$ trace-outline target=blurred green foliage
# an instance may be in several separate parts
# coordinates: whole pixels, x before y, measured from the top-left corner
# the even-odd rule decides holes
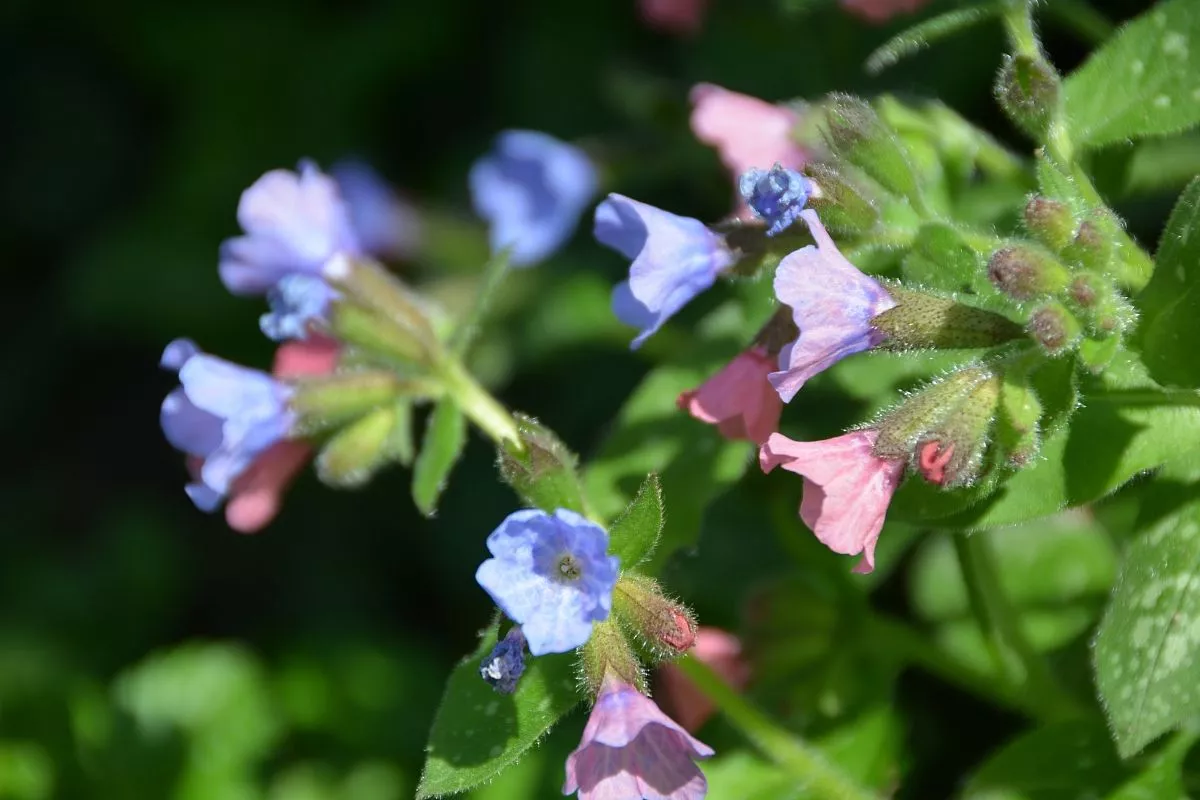
[[[465,170],[499,128],[528,127],[586,140],[607,157],[616,189],[707,220],[728,210],[728,176],[687,130],[687,88],[704,80],[774,100],[835,90],[932,96],[1004,138],[1017,139],[986,93],[1002,51],[996,30],[979,26],[871,78],[861,64],[897,27],[873,29],[827,5],[791,16],[772,3],[715,2],[699,37],[680,41],[643,28],[630,0],[404,3],[385,0],[46,4],[17,0],[0,8],[0,219],[6,266],[0,406],[11,476],[0,487],[0,798],[385,800],[413,795],[440,686],[492,613],[472,580],[486,533],[520,501],[495,478],[491,449],[473,438],[431,520],[412,507],[400,471],[387,472],[362,491],[333,492],[303,477],[270,530],[247,539],[193,509],[181,490],[185,470],[158,430],[155,411],[172,381],[155,368],[163,344],[182,334],[231,359],[265,366],[272,348],[257,332],[258,302],[229,297],[216,278],[216,245],[234,232],[237,195],[262,172],[310,156],[325,164],[350,153],[366,157],[435,218],[425,256],[401,268],[452,312],[468,305],[485,253],[465,209]],[[844,567],[795,523],[795,498],[768,492],[744,448],[697,429],[695,448],[662,475],[669,511],[655,566],[707,623],[751,634],[769,622],[805,632],[788,652],[773,653],[757,697],[792,723],[843,737],[844,767],[874,786],[892,786],[904,771],[903,798],[941,797],[1022,725],[1018,716],[972,699],[945,681],[878,657],[880,640],[859,626],[862,591],[846,596]],[[476,371],[512,406],[539,417],[585,458],[599,449],[605,427],[653,363],[684,354],[643,383],[646,435],[604,444],[607,451],[655,449],[654,426],[697,424],[670,411],[674,398],[737,349],[721,300],[756,287],[722,287],[681,315],[686,324],[704,318],[702,351],[679,346],[687,327],[664,331],[636,356],[608,310],[608,292],[622,265],[588,241],[586,222],[568,251],[507,283],[475,350]],[[996,543],[1038,645],[1077,662],[1125,535],[1119,497],[1096,514],[1008,530]],[[881,543],[881,563],[913,567],[873,577],[872,605],[931,629],[943,647],[972,662],[981,645],[942,540],[925,537],[910,558],[903,551],[921,532],[892,522]],[[1118,142],[1094,154],[1095,167],[1142,241],[1152,241],[1198,150],[1194,138],[1138,147]],[[815,381],[785,421],[794,434],[853,423],[869,414],[870,380],[905,387],[907,377],[867,356]],[[582,721],[578,715],[501,779],[472,793],[478,799],[555,796]],[[770,798],[792,790],[716,719],[704,738],[735,752],[712,771],[713,798],[732,797],[752,778]],[[645,474],[588,471],[588,489],[618,512]],[[1047,45],[1064,72],[1086,55],[1083,43],[1051,27]],[[712,506],[670,505],[672,493],[701,479],[719,498]],[[985,797],[992,771],[983,767],[967,794]],[[1118,787],[1126,772],[1097,777],[1097,792]],[[1122,19],[1141,9],[1113,0],[1105,10]],[[1016,741],[996,761],[1043,745]],[[782,584],[790,617],[769,601]]]

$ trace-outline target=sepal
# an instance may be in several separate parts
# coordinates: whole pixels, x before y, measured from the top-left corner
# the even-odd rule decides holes
[[[1060,101],[1061,81],[1051,66],[1042,59],[1023,54],[1006,57],[997,78],[995,90],[996,98],[1010,119],[1035,139],[1040,140],[1045,136]]]
[[[613,594],[613,611],[621,625],[635,637],[642,649],[658,660],[675,658],[684,655],[695,643],[697,627],[695,616],[689,608],[665,595],[656,581],[648,577],[626,572],[618,581]]]
[[[398,420],[395,404],[377,408],[339,431],[325,444],[316,458],[315,465],[319,479],[328,485],[343,488],[354,488],[364,485],[381,466],[389,461],[388,445]]]
[[[953,299],[904,288],[895,284],[886,284],[886,290],[898,304],[871,319],[871,327],[885,334],[887,338],[881,346],[895,350],[930,348],[946,349],[987,347],[997,345],[1020,337],[1022,333],[1019,326],[1004,316],[960,303]]]
[[[581,680],[589,695],[597,694],[607,675],[611,674],[645,694],[647,690],[646,676],[629,642],[617,622],[611,618],[593,625],[591,636],[581,650],[580,666],[581,670]]]

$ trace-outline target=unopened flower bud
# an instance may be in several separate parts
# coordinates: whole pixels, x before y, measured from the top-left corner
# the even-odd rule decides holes
[[[992,376],[980,383],[965,396],[954,410],[934,429],[926,433],[912,454],[915,469],[929,482],[947,488],[970,485],[977,477],[988,442],[988,435],[994,419],[1001,388],[999,376]]]
[[[959,303],[955,300],[907,289],[891,283],[886,289],[898,305],[870,319],[871,327],[885,334],[887,338],[882,346],[894,350],[913,348],[969,348],[993,346],[1020,337],[1021,329],[1017,324],[999,314]]]
[[[861,169],[888,192],[916,201],[920,196],[920,188],[908,154],[896,135],[879,117],[870,105],[861,99],[852,96],[835,94],[831,96],[826,111],[829,141],[835,155]]]
[[[1027,325],[1027,331],[1048,355],[1058,356],[1072,348],[1079,338],[1082,328],[1079,322],[1061,303],[1051,302],[1034,311]]]
[[[643,649],[658,659],[678,657],[686,653],[695,643],[697,624],[691,611],[684,605],[665,596],[655,580],[628,572],[620,578],[613,593],[613,611],[622,625],[635,634]]]
[[[577,473],[577,459],[553,431],[532,418],[521,414],[514,414],[520,442],[506,444],[498,449],[497,464],[502,478],[527,502],[545,511],[558,508],[583,509],[584,503]]]
[[[480,676],[499,694],[512,694],[525,668],[524,653],[526,641],[520,626],[513,626],[480,664]]]
[[[395,373],[379,370],[363,370],[337,373],[331,375],[298,378],[291,381],[293,388],[291,406],[297,417],[296,434],[306,436],[337,427],[377,407],[389,404],[403,396],[431,397],[440,390],[430,382],[400,379]]]
[[[1043,59],[1023,54],[1007,57],[999,73],[995,89],[997,100],[1010,118],[1033,137],[1040,138],[1045,132],[1059,102],[1060,80],[1053,68]]]
[[[628,640],[616,621],[611,618],[594,624],[590,637],[583,647],[581,655],[582,676],[590,692],[598,692],[608,673],[644,692],[646,688],[645,674]]]
[[[770,170],[751,169],[741,175],[738,186],[740,195],[757,217],[768,224],[767,236],[776,236],[798,219],[810,193],[808,182],[800,173],[776,163]]]
[[[348,488],[358,487],[366,483],[378,468],[387,462],[390,453],[388,446],[398,421],[395,403],[387,406],[374,409],[353,423],[343,428],[326,443],[316,458],[315,465],[319,479],[327,485]]]
[[[1055,252],[1059,252],[1071,242],[1075,229],[1074,218],[1067,204],[1035,194],[1028,202],[1024,211],[1024,219],[1027,230],[1043,244]]]
[[[1101,273],[1105,272],[1113,256],[1113,244],[1111,240],[1095,222],[1089,220],[1081,223],[1073,240],[1063,249],[1062,254],[1067,262],[1082,269]]]
[[[821,219],[828,229],[837,233],[861,235],[875,228],[880,217],[876,199],[832,166],[822,163],[814,163],[807,166],[806,171],[812,191],[807,204],[817,211]]]
[[[1015,299],[1023,301],[1056,294],[1066,287],[1070,279],[1068,271],[1051,256],[1033,247],[1018,245],[1001,249],[994,253],[987,265],[988,277],[997,288]]]
[[[880,432],[873,448],[873,454],[882,459],[908,459],[918,447],[922,440],[927,440],[932,431],[940,430],[944,422],[979,385],[994,378],[994,373],[985,366],[978,365],[958,370],[928,385],[908,397],[898,406],[883,416],[876,426]]]
[[[1000,398],[1000,413],[997,418],[996,441],[1011,467],[1019,468],[1028,464],[1036,455],[1040,447],[1040,423],[1043,412],[1043,405],[1030,383],[1028,371],[1012,370],[1004,374]]]
[[[322,275],[331,285],[355,304],[393,323],[410,334],[427,354],[434,349],[436,337],[425,302],[393,275],[376,262],[361,258],[352,259],[338,254],[323,267]]]

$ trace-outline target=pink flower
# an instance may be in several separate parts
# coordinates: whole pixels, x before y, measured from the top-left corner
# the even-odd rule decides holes
[[[768,374],[775,369],[775,360],[764,347],[757,345],[741,353],[732,361],[696,389],[683,392],[678,399],[678,406],[700,421],[716,425],[722,436],[730,440],[744,439],[759,444],[778,428],[783,402],[768,380]]]
[[[778,434],[772,435],[760,449],[760,465],[765,473],[777,466],[801,475],[804,479],[800,516],[821,542],[835,552],[850,555],[862,553],[863,557],[853,571],[865,573],[874,570],[874,551],[890,500],[903,475],[905,461],[878,458],[872,451],[879,432],[875,430],[859,430],[831,439],[814,442],[796,442]]]
[[[878,282],[861,272],[840,253],[813,210],[801,211],[800,216],[807,224],[816,244],[803,247],[785,257],[776,270],[774,286],[777,299],[793,309],[793,320],[800,332],[796,341],[785,346],[780,353],[780,371],[772,373],[769,378],[783,400],[789,402],[808,379],[845,357],[872,348],[883,341],[884,335],[869,324],[874,317],[897,304]]]
[[[693,133],[699,141],[716,148],[723,164],[730,170],[735,187],[741,175],[752,168],[770,169],[776,162],[789,169],[800,169],[809,157],[792,138],[792,131],[798,121],[798,114],[791,109],[703,82],[693,87],[689,96],[693,107],[690,122]],[[752,218],[750,211],[739,198],[739,217]]]
[[[846,10],[873,24],[880,24],[900,13],[913,13],[926,4],[929,0],[840,0],[841,6]]]
[[[688,36],[697,34],[702,26],[707,0],[638,0],[639,15],[647,26],[677,35]]]
[[[567,759],[563,794],[578,792],[579,800],[620,800],[651,797],[655,800],[703,800],[707,791],[706,779],[694,760],[711,757],[715,751],[693,737],[667,716],[648,698],[610,673],[605,679],[594,705],[579,746]]]
[[[284,492],[311,457],[313,447],[306,441],[281,441],[264,451],[232,485],[225,509],[225,519],[231,528],[241,533],[255,533],[271,522],[279,512]],[[339,345],[331,339],[313,335],[308,340],[287,342],[277,349],[272,372],[278,378],[328,374],[335,368],[339,352]]]
[[[715,711],[715,706],[676,665],[667,662],[659,669],[657,695],[662,708],[686,730],[692,732],[699,730]],[[720,629],[701,626],[698,631],[691,653],[737,689],[744,689],[750,678],[750,668],[743,655],[741,642],[736,636]]]

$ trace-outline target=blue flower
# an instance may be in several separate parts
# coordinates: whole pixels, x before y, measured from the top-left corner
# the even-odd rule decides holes
[[[341,295],[322,279],[308,274],[297,273],[284,276],[266,295],[271,311],[260,317],[260,328],[267,337],[276,341],[307,339],[311,331],[311,325],[319,324],[326,320],[329,304]]]
[[[363,251],[353,228],[349,211],[341,196],[337,183],[310,162],[301,162],[299,174],[280,169],[267,172],[242,194],[238,208],[238,220],[246,235],[227,240],[222,244],[219,269],[222,281],[232,293],[242,295],[263,295],[287,275],[297,273],[319,275],[324,264],[337,253],[359,254]]]
[[[160,422],[166,438],[174,447],[202,461],[196,481],[187,485],[186,492],[198,508],[213,512],[230,491],[232,485],[261,453],[288,435],[296,418],[288,407],[292,389],[267,374],[239,366],[203,353],[190,340],[178,339],[167,345],[161,360],[162,367],[178,371],[181,387],[171,392],[162,403]]]
[[[720,273],[732,266],[736,259],[721,237],[698,220],[678,216],[618,194],[611,194],[596,208],[594,232],[596,239],[632,260],[629,279],[615,287],[612,300],[613,311],[623,323],[642,329],[630,346],[635,349],[694,297],[710,287]]]
[[[500,694],[510,694],[515,691],[517,683],[525,668],[524,657],[524,649],[526,642],[520,626],[513,626],[504,638],[499,641],[488,656],[482,662],[480,668],[480,676]]]
[[[510,265],[530,266],[548,257],[568,239],[598,188],[595,167],[580,149],[540,132],[512,130],[498,135],[493,152],[476,161],[469,173],[469,188],[476,213],[490,225],[489,240],[493,254],[511,246]]]
[[[539,510],[522,510],[509,515],[487,539],[487,546],[493,557],[483,562],[477,570],[476,580],[508,617],[521,625],[532,655],[569,651],[584,644],[589,638],[593,622],[606,620],[611,610],[612,592],[618,576],[619,559],[606,553],[608,536],[603,528],[572,511],[560,509],[551,515]]]
[[[382,177],[367,162],[351,159],[335,163],[330,170],[348,210],[354,232],[363,251],[381,257],[408,258],[418,247],[420,236],[420,222],[416,209],[399,197]]]
[[[742,175],[739,181],[739,192],[756,216],[768,223],[767,236],[776,236],[797,220],[807,201],[810,190],[808,182],[801,174],[776,163],[770,170],[750,169]]]

